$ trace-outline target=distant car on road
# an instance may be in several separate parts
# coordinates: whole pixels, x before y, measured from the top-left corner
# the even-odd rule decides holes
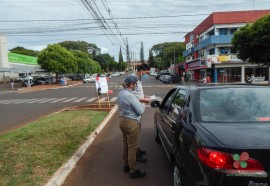
[[[95,82],[96,77],[92,76],[89,77],[84,79],[83,78],[83,83],[86,83]]]
[[[173,166],[173,172],[174,186],[193,186],[197,185],[218,186],[228,186],[269,185],[270,181],[269,175],[270,167],[270,134],[270,88],[265,86],[245,85],[225,85],[221,86],[215,85],[206,85],[196,86],[179,86],[174,88],[169,91],[161,103],[155,100],[151,104],[152,107],[158,107],[154,115],[154,137],[157,142],[161,142],[165,151]]]
[[[179,83],[180,81],[178,76],[172,75],[166,75],[163,79],[162,81],[165,83]]]
[[[162,72],[164,73],[160,73],[156,75],[156,79],[159,79],[161,77],[159,76],[166,75],[170,75],[170,73],[168,72]]]

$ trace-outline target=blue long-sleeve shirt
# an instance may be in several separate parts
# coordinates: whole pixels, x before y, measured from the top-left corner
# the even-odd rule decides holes
[[[121,116],[136,120],[136,121],[140,122],[140,119],[142,114],[145,110],[145,105],[141,103],[137,97],[128,89],[124,89],[120,91],[117,98],[117,103],[119,107],[119,116]]]

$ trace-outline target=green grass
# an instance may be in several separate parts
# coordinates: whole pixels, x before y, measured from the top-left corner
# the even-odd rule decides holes
[[[0,135],[0,185],[3,186],[33,186],[46,184],[51,177],[57,170],[58,168],[68,160],[79,147],[104,118],[108,114],[106,112],[83,110],[81,111],[67,111],[55,114],[39,120],[13,132],[6,134]]]

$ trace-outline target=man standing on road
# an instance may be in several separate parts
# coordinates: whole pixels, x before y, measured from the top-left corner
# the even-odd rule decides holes
[[[135,74],[131,74],[136,77],[138,81],[137,82],[137,86],[133,92],[137,98],[138,98],[140,102],[147,103],[149,103],[151,101],[149,96],[145,96],[144,93],[142,85],[142,81],[140,80],[147,79],[148,77],[148,75],[150,70],[149,66],[145,63],[141,64],[142,65],[137,66],[137,72]],[[142,156],[142,155],[146,154],[146,151],[139,148],[138,147],[137,154],[137,158],[136,158],[138,162],[142,162],[143,163],[147,162],[147,159]]]
[[[140,123],[141,115],[145,110],[145,105],[139,101],[137,97],[131,92],[135,90],[137,83],[138,79],[134,76],[129,75],[125,79],[123,85],[124,89],[119,92],[117,99],[117,103],[119,107],[119,126],[122,132],[123,136],[122,153],[124,164],[123,172],[130,172],[130,178],[136,178],[145,176],[145,172],[138,169],[137,164],[136,158],[136,154],[138,146],[138,141],[140,130]]]
[[[14,89],[14,80],[12,79],[10,79],[11,89]]]

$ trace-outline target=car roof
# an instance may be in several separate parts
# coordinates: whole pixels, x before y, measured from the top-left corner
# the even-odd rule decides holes
[[[252,88],[250,87],[259,88],[268,88],[266,87],[270,88],[268,86],[252,84],[240,84],[242,83],[236,84],[237,83],[231,84],[233,83],[229,84],[230,83],[226,84],[222,84],[212,83],[205,84],[201,83],[201,84],[184,85],[175,86],[175,88],[179,88],[195,90],[195,89],[199,90],[197,89],[210,89],[208,88],[212,89],[225,88]]]

